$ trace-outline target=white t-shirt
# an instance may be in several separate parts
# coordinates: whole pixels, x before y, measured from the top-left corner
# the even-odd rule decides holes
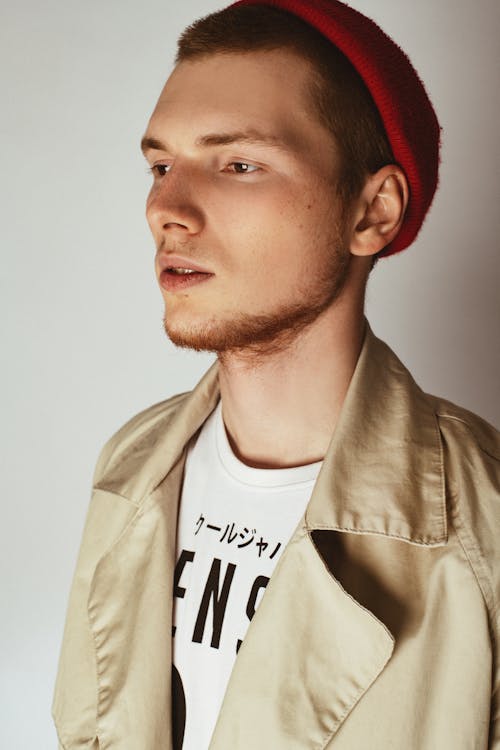
[[[223,423],[220,401],[188,451],[182,492],[177,535],[177,561],[174,580],[173,647],[173,704],[174,750],[204,750],[208,748],[237,652],[279,557],[303,515],[322,462],[288,469],[256,469],[243,464],[232,452]]]

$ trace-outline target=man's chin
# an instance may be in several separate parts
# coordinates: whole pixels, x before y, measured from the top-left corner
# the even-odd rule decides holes
[[[177,347],[190,349],[201,352],[217,352],[221,343],[209,330],[198,330],[194,328],[187,330],[174,327],[169,325],[165,319],[164,324],[164,330],[171,342]]]
[[[255,341],[256,332],[243,329],[235,323],[219,322],[204,323],[203,325],[186,327],[169,324],[168,318],[164,322],[164,329],[169,339],[175,346],[201,352],[210,352],[219,354],[230,350],[243,348]]]
[[[202,352],[212,352],[220,355],[226,353],[271,354],[289,348],[297,339],[302,331],[309,327],[332,302],[332,299],[324,299],[321,304],[311,305],[295,304],[266,315],[245,315],[235,316],[231,319],[211,320],[202,323],[178,326],[166,317],[164,321],[165,332],[174,345]]]

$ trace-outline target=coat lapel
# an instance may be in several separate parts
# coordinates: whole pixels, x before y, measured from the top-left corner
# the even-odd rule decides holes
[[[323,747],[387,663],[393,650],[393,638],[377,619],[345,593],[330,573],[317,552],[306,529],[302,526],[288,545],[272,577],[238,654],[209,750],[253,750],[257,747],[271,747],[277,750]]]
[[[183,461],[178,461],[161,485],[154,492],[155,503],[141,509],[110,551],[98,564],[89,596],[88,610],[95,646],[99,692],[97,725],[100,747],[133,748],[167,748],[171,747],[170,690],[171,638],[173,581],[172,572],[175,562],[176,506],[182,479]]]
[[[215,406],[219,398],[216,367],[212,367],[189,398],[181,399],[164,417],[161,405],[153,408],[148,417],[149,429],[145,430],[138,424],[132,439],[118,441],[118,449],[107,456],[104,470],[99,471],[95,486],[98,492],[118,494],[134,502],[138,510],[111,548],[98,562],[92,581],[88,601],[88,614],[95,647],[98,691],[97,726],[100,747],[118,747],[123,750],[156,749],[168,750],[172,747],[171,696],[171,645],[172,609],[178,506],[182,484],[186,446]],[[153,430],[150,423],[155,417],[155,408],[160,412]]]

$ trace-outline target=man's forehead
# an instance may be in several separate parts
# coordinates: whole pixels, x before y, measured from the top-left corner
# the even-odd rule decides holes
[[[174,68],[166,82],[158,100],[157,107],[176,104],[197,97],[201,100],[220,104],[232,101],[235,96],[241,108],[254,98],[263,107],[270,108],[281,96],[289,101],[304,96],[312,77],[313,67],[300,56],[285,48],[271,50],[260,50],[248,52],[214,53],[182,61]],[[267,92],[273,93],[273,99],[264,99]]]
[[[167,132],[187,128],[192,135],[191,141],[198,146],[226,145],[237,141],[278,147],[298,145],[305,129],[320,126],[313,114],[310,100],[305,92],[309,71],[296,54],[291,61],[289,50],[274,50],[270,52],[216,54],[182,62],[176,67],[164,86],[153,113],[142,145],[147,148],[154,147],[150,139],[168,139]]]

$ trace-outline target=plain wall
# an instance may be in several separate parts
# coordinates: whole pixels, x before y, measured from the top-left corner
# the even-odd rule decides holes
[[[101,444],[131,415],[150,404],[193,386],[213,357],[175,350],[162,333],[162,303],[153,272],[154,248],[143,215],[149,179],[137,144],[170,67],[177,35],[187,23],[219,6],[209,0],[185,0],[181,3],[115,0],[20,2],[2,4],[0,30],[2,215],[1,320],[3,331],[2,436],[3,486],[1,535],[2,615],[0,705],[0,746],[14,750],[56,748],[50,708],[68,594],[87,505],[94,462]],[[374,330],[395,349],[425,390],[450,398],[500,426],[499,377],[499,297],[500,163],[498,146],[500,5],[497,0],[353,0],[352,5],[372,16],[407,51],[425,82],[444,128],[441,185],[432,210],[416,244],[398,257],[379,262],[368,287],[368,316]]]

